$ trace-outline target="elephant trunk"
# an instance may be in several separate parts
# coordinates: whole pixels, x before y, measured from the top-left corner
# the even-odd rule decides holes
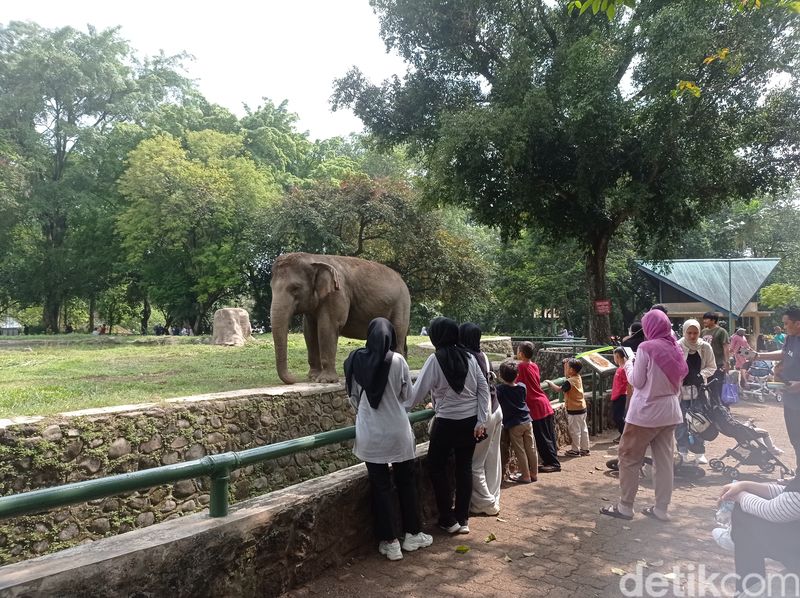
[[[287,344],[289,323],[293,314],[285,309],[283,310],[273,302],[270,314],[272,333],[275,351],[276,367],[278,375],[283,382],[287,384],[293,384],[298,381],[289,373],[287,359]]]

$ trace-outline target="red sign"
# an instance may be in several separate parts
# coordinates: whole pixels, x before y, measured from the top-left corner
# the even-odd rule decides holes
[[[598,300],[594,301],[594,307],[596,315],[610,315],[611,311],[611,300],[605,299],[607,300]]]

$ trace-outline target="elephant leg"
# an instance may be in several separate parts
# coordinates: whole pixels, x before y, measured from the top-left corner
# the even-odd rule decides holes
[[[310,367],[307,378],[311,381],[316,381],[322,371],[322,367],[320,357],[320,349],[318,341],[318,327],[316,319],[312,316],[306,314],[303,319],[304,323],[304,336],[307,348],[308,362]]]
[[[319,320],[317,328],[319,352],[322,370],[316,381],[328,383],[339,381],[339,377],[336,371],[336,354],[338,346],[338,327],[328,318],[324,317]]]

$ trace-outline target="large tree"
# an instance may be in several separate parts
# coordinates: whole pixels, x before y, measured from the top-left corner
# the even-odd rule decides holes
[[[86,276],[69,257],[71,228],[77,212],[90,213],[94,208],[86,204],[98,200],[87,188],[86,183],[94,178],[95,162],[86,158],[98,140],[119,122],[134,120],[151,111],[160,103],[177,97],[189,84],[177,73],[178,59],[162,56],[139,62],[116,29],[98,31],[90,26],[85,33],[69,27],[47,30],[32,23],[12,22],[7,26],[0,26],[0,125],[30,165],[30,190],[23,207],[39,227],[29,261],[25,265],[28,283],[23,290],[29,302],[44,304],[44,327],[58,330],[60,308],[80,280]]]
[[[196,333],[200,331],[211,309],[217,301],[234,296],[245,288],[248,264],[254,259],[253,228],[261,219],[259,215],[278,194],[277,184],[267,170],[260,168],[245,151],[242,135],[226,134],[213,131],[186,132],[183,140],[164,134],[144,140],[128,156],[128,166],[119,182],[121,192],[130,204],[119,216],[117,224],[129,263],[156,303],[168,313],[169,319],[180,323],[189,322]]]
[[[612,238],[629,222],[643,255],[657,256],[674,246],[676,233],[735,197],[749,197],[766,188],[780,186],[796,173],[800,149],[800,97],[797,84],[770,88],[772,77],[782,72],[794,80],[800,48],[800,29],[792,25],[793,12],[774,6],[747,13],[720,10],[716,0],[642,0],[613,19],[568,13],[567,2],[547,3],[537,0],[370,0],[380,20],[383,40],[410,64],[406,77],[372,85],[356,67],[335,84],[334,107],[350,106],[384,145],[407,144],[422,156],[427,174],[427,190],[432,198],[468,205],[483,223],[499,226],[507,235],[526,228],[546,239],[575,239],[583,255],[589,303],[609,297],[605,267]],[[596,341],[610,336],[609,317],[594,315],[590,333]]]

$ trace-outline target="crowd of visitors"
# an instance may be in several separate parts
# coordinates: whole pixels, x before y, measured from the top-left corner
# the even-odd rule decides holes
[[[481,330],[475,325],[438,317],[426,327],[435,350],[412,383],[406,360],[396,351],[394,330],[388,321],[380,318],[371,322],[366,347],[353,352],[345,364],[348,395],[357,412],[355,454],[366,462],[373,495],[376,533],[380,540],[379,551],[391,560],[401,559],[404,553],[431,545],[433,538],[421,531],[414,473],[415,438],[405,412],[429,398],[436,415],[431,422],[428,467],[436,502],[439,527],[452,534],[469,534],[469,514],[499,515],[502,483],[532,484],[541,473],[560,472],[553,409],[542,387],[563,393],[572,444],[562,457],[580,457],[590,452],[580,360],[563,360],[564,382],[541,381],[531,342],[519,343],[516,359],[500,363],[496,377],[488,358],[480,349]],[[715,313],[704,314],[702,325],[692,318],[683,322],[681,338],[677,339],[664,308],[649,310],[630,330],[630,334],[613,353],[617,368],[611,390],[613,418],[619,434],[619,499],[599,512],[623,520],[632,520],[642,465],[647,454],[651,456],[655,502],[639,512],[658,521],[668,522],[673,486],[675,448],[681,462],[706,463],[704,442],[687,427],[686,413],[734,367],[745,365],[737,356],[781,362],[776,374],[784,383],[784,414],[790,441],[800,459],[800,308],[789,308],[783,316],[785,335],[780,351],[757,352],[734,337],[744,337],[741,329],[730,338]],[[730,527],[715,530],[715,540],[734,550],[740,591],[750,591],[764,576],[765,557],[780,561],[790,570],[800,572],[800,487],[796,477],[785,485],[775,483],[735,482],[722,488],[720,501],[734,503]],[[391,481],[393,474],[401,511],[397,517]],[[509,472],[510,450],[516,458],[516,475]]]

